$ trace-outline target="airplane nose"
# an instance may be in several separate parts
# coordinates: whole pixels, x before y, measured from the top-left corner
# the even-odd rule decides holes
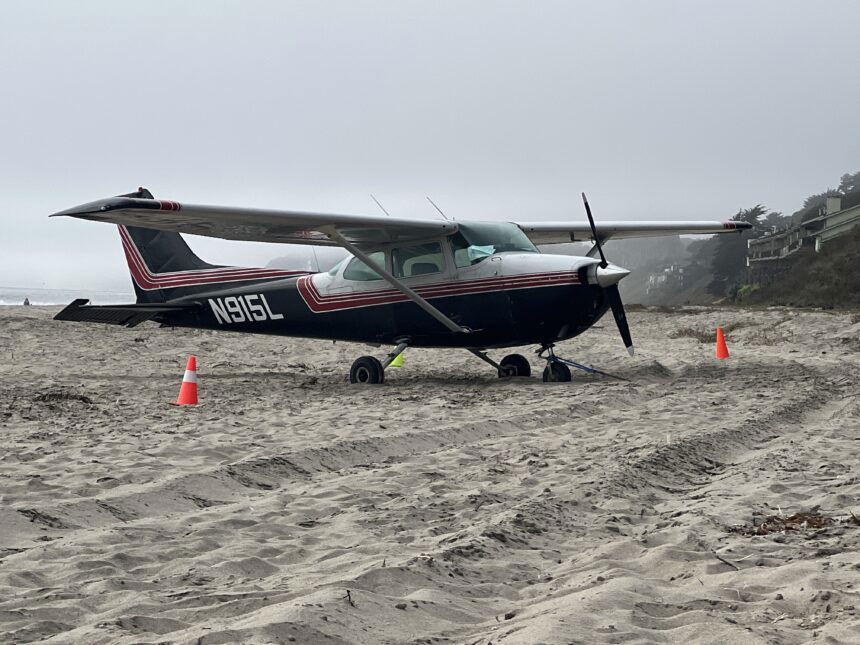
[[[596,266],[596,282],[600,287],[605,288],[616,284],[625,277],[630,274],[630,271],[624,268],[611,264],[609,264],[605,267]]]

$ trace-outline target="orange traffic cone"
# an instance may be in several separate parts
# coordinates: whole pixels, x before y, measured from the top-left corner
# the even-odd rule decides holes
[[[729,352],[726,343],[724,333],[721,327],[718,326],[716,332],[716,358],[721,360],[729,358]]]
[[[176,405],[195,405],[198,403],[197,380],[197,375],[196,356],[191,355],[188,360],[180,390],[177,400],[175,402]]]

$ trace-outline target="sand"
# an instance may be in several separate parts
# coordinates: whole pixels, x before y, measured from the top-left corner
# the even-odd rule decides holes
[[[859,514],[860,320],[856,315],[774,309],[765,311],[697,310],[680,313],[630,312],[638,356],[628,359],[611,320],[561,348],[561,354],[631,379],[627,383],[578,373],[570,384],[543,384],[538,378],[500,381],[487,366],[464,351],[408,350],[404,369],[390,371],[385,386],[349,386],[345,376],[354,357],[382,350],[347,344],[141,327],[131,330],[50,320],[57,308],[3,307],[0,321],[0,641],[66,643],[505,643],[860,643],[860,530],[850,513]],[[833,519],[830,525],[757,535],[745,531],[768,516],[787,517],[810,511]],[[201,406],[172,407],[187,356],[199,356]],[[712,347],[690,336],[712,331],[716,324],[740,325],[729,333],[730,361],[715,362]]]

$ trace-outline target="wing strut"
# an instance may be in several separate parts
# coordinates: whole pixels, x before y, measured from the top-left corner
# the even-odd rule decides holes
[[[455,333],[471,333],[470,329],[457,324],[409,287],[386,270],[376,264],[362,251],[342,236],[335,227],[330,227],[326,234],[344,248],[383,278],[393,287],[402,293],[448,329]]]

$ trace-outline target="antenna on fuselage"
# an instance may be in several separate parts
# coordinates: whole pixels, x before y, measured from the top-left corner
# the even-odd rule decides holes
[[[390,216],[390,214],[383,206],[375,197],[372,193],[370,195],[373,200],[377,205],[385,214],[385,215]]]
[[[437,211],[442,215],[444,219],[448,220],[449,219],[444,213],[433,201],[429,196],[426,196],[426,198]]]

